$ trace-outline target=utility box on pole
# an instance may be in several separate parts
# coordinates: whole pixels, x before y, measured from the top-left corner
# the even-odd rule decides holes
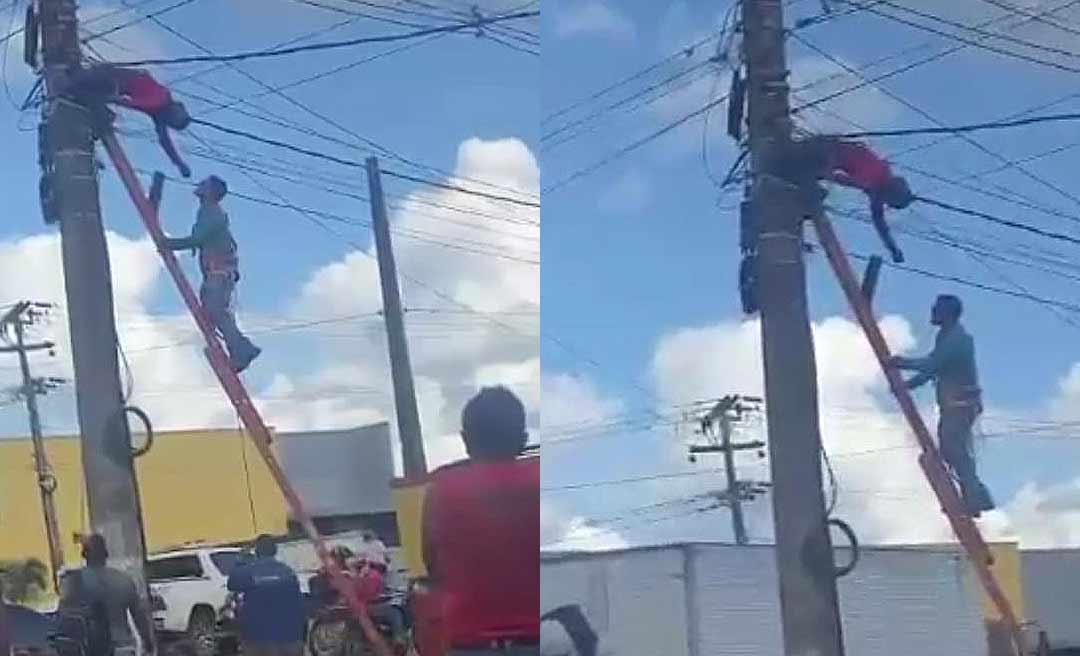
[[[835,569],[822,483],[816,366],[808,309],[803,251],[803,218],[810,213],[805,186],[778,177],[778,164],[785,156],[792,137],[782,0],[744,0],[742,7],[748,100],[748,119],[752,178],[751,201],[758,228],[757,274],[762,330],[768,436],[771,465],[777,565],[785,653],[789,656],[840,656],[843,652]]]
[[[148,596],[144,573],[144,560],[129,431],[123,409],[124,404],[119,369],[110,264],[98,196],[98,164],[94,154],[94,134],[91,114],[86,108],[56,96],[72,69],[81,65],[75,0],[39,0],[46,92],[41,160],[44,167],[50,201],[45,211],[59,223],[66,290],[66,302],[72,346],[77,407],[91,529],[105,537],[110,553],[110,564],[133,577],[142,596]]]

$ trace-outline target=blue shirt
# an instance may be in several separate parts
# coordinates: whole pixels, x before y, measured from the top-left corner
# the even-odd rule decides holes
[[[908,387],[914,389],[933,379],[936,384],[939,406],[945,407],[968,401],[979,393],[974,341],[959,322],[948,328],[942,328],[937,334],[933,351],[925,358],[898,358],[898,366],[903,369],[913,370],[919,372],[908,381]]]
[[[243,593],[240,616],[241,638],[246,641],[257,643],[289,644],[302,642],[306,618],[298,578],[290,567],[272,558],[268,557],[237,565],[229,576],[228,587],[230,591]]]

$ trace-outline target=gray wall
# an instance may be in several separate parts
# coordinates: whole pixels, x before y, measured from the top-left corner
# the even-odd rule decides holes
[[[614,656],[783,656],[774,551],[773,547],[699,544],[615,552],[602,555],[546,555],[541,565],[542,612],[565,603],[581,603]],[[899,549],[864,549],[857,569],[839,583],[847,654],[855,656],[908,656],[912,654],[960,654],[978,656],[986,653],[986,641],[979,599],[972,587],[965,562],[955,552]],[[845,562],[849,554],[838,551],[837,562]]]
[[[1037,621],[1047,633],[1051,646],[1055,648],[1067,647],[1080,648],[1080,549],[1058,549],[1060,550],[1021,551],[1022,578],[1026,605],[1026,615]]]
[[[394,476],[390,430],[388,422],[353,429],[336,431],[318,431],[278,434],[276,440],[278,453],[287,474],[307,507],[309,513],[317,517],[394,512],[389,482]]]

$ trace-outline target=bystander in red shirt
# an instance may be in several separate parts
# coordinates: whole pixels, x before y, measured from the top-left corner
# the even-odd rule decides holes
[[[469,460],[446,466],[432,473],[425,496],[423,528],[427,566],[435,584],[442,613],[442,631],[444,644],[451,648],[485,648],[498,641],[539,642],[540,590],[539,570],[540,470],[539,456],[521,459],[493,460]]]

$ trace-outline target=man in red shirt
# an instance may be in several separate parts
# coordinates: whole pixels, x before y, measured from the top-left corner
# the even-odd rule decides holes
[[[430,476],[423,509],[423,547],[425,563],[442,610],[443,641],[450,656],[510,655],[533,656],[539,654],[540,612],[540,537],[540,457],[520,458],[527,441],[525,410],[519,399],[505,387],[486,388],[468,402],[462,413],[462,435],[469,459],[437,469]]]
[[[826,136],[818,137],[795,143],[794,157],[788,162],[789,170],[796,177],[802,177],[807,170],[812,171],[815,178],[828,180],[835,183],[863,191],[869,197],[872,222],[879,236],[890,252],[894,262],[900,263],[904,261],[904,255],[895,242],[885,218],[885,205],[895,209],[904,209],[914,201],[914,197],[905,179],[894,174],[889,163],[863,143],[847,141]]]
[[[74,70],[61,93],[88,107],[105,103],[112,103],[142,112],[150,117],[153,121],[159,142],[169,158],[185,178],[191,177],[190,169],[180,156],[169,134],[169,129],[185,130],[192,120],[183,104],[173,99],[169,90],[158,82],[145,70],[103,64]]]

